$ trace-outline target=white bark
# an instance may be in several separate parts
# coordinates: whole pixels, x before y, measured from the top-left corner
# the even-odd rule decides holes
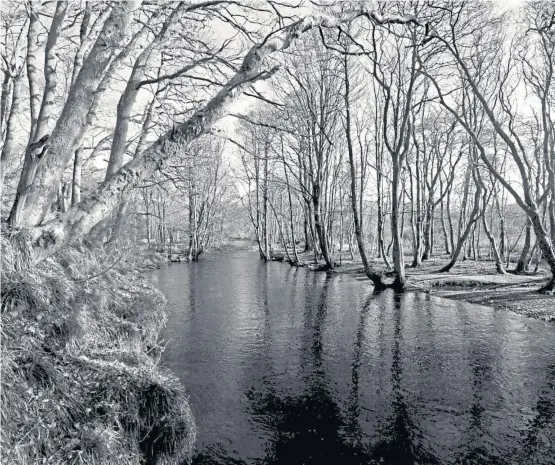
[[[179,2],[166,20],[152,42],[141,52],[134,65],[132,72],[125,89],[118,103],[117,110],[117,118],[116,123],[109,161],[106,173],[106,180],[112,175],[122,166],[124,158],[130,119],[134,104],[141,87],[141,82],[144,78],[147,70],[156,55],[156,51],[166,37],[178,16],[183,4]]]
[[[20,93],[22,75],[20,73],[14,78],[13,83],[11,107],[7,119],[4,142],[0,158],[0,186],[3,186],[4,177],[14,155],[14,138],[16,130],[15,127],[17,122],[17,118],[21,100]]]
[[[23,169],[18,184],[16,197],[9,220],[13,227],[19,224],[29,189],[33,182],[43,153],[44,146],[48,136],[49,125],[56,95],[57,80],[56,75],[56,66],[57,62],[56,47],[68,6],[68,1],[61,1],[57,3],[49,31],[45,49],[45,60],[44,69],[45,83],[39,112],[36,121],[32,118],[32,125],[28,145],[25,152]],[[37,97],[32,93],[38,91],[32,89],[31,84],[36,85],[36,75],[29,81],[31,92],[31,109]],[[32,13],[32,20],[39,13]],[[28,34],[31,36],[31,27]]]
[[[253,83],[270,77],[276,72],[277,68],[268,71],[263,69],[265,59],[271,54],[288,48],[300,35],[314,27],[336,27],[347,21],[363,16],[380,23],[420,23],[415,17],[382,17],[371,11],[365,9],[351,12],[341,17],[333,17],[322,15],[309,16],[271,34],[261,43],[252,47],[245,57],[239,70],[205,106],[194,113],[192,117],[166,133],[143,152],[116,172],[98,188],[96,192],[71,209],[65,214],[33,230],[32,234],[37,254],[37,259],[43,258],[71,240],[82,237],[97,223],[110,213],[117,204],[121,195],[162,167],[171,156],[188,145],[203,134],[209,132],[217,121],[228,114],[232,105]],[[37,179],[48,185],[57,182],[61,176],[60,163],[50,161],[40,178],[37,173]],[[32,207],[41,209],[45,202],[34,202]],[[33,214],[30,224],[36,224],[38,219],[43,218]]]
[[[41,161],[36,170],[35,176],[26,185],[14,207],[18,212],[12,224],[32,227],[40,223],[48,212],[50,206],[57,192],[64,170],[78,146],[95,93],[115,51],[123,40],[126,28],[132,13],[136,6],[137,2],[122,2],[116,4],[105,23],[102,31],[85,61],[74,84],[71,88],[65,105],[41,157]]]
[[[31,124],[31,135],[34,132],[39,115],[41,101],[39,89],[39,82],[37,66],[38,42],[38,33],[40,25],[38,16],[39,14],[40,2],[33,0],[30,4],[30,18],[28,34],[27,63],[27,74],[29,86],[30,100]]]

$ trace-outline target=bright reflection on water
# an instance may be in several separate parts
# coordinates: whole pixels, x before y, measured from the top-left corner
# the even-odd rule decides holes
[[[368,283],[348,276],[320,274],[278,263],[263,264],[253,252],[203,255],[200,263],[169,266],[153,274],[155,280],[168,297],[171,313],[165,337],[169,342],[164,356],[165,362],[182,380],[190,394],[199,430],[195,464],[422,464],[555,464],[555,325],[488,308],[411,293],[399,296],[389,291],[375,297]]]

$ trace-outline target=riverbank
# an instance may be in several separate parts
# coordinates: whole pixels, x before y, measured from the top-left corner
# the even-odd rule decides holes
[[[469,260],[459,261],[449,273],[438,273],[439,269],[448,263],[448,256],[438,256],[423,262],[420,267],[412,268],[408,262],[406,269],[409,290],[422,290],[444,298],[489,306],[499,310],[510,310],[534,318],[542,319],[546,321],[555,321],[555,296],[540,294],[536,291],[547,282],[548,276],[547,270],[540,267],[537,273],[516,274],[508,273],[504,275],[497,273],[493,262],[488,260]],[[336,259],[340,265],[331,272],[336,273],[351,274],[360,279],[366,279],[361,262],[357,259],[353,260],[345,253],[340,261]],[[308,264],[313,263],[313,253],[298,253],[300,261]],[[386,268],[382,260],[372,260],[371,265],[380,271],[387,272]],[[278,260],[282,257],[283,251],[276,252]]]
[[[547,281],[548,277],[547,270],[540,269],[537,273],[515,274],[509,273],[502,275],[496,272],[494,263],[490,261],[478,261],[468,260],[456,264],[453,270],[447,273],[440,273],[436,272],[448,261],[439,259],[436,263],[426,263],[418,270],[409,269],[407,273],[409,277],[409,285],[413,288],[425,288],[432,294],[445,298],[488,306],[500,310],[508,310],[534,318],[550,321],[555,321],[555,296],[542,294],[537,292]]]
[[[28,243],[19,236],[10,241],[2,236],[2,295],[1,388],[2,426],[1,432],[2,464],[130,464],[179,463],[190,457],[196,434],[195,424],[184,388],[173,374],[160,367],[159,336],[167,320],[165,297],[135,270],[139,268],[153,268],[159,259],[154,256],[143,256],[135,250],[106,252],[81,248],[70,248],[57,256],[31,267]]]

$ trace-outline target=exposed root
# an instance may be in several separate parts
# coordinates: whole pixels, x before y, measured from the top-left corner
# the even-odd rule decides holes
[[[555,295],[555,274],[548,283],[544,286],[539,289],[538,288],[538,293],[548,295]]]

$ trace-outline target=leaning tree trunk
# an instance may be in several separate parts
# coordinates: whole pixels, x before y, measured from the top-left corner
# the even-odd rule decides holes
[[[29,163],[29,174],[24,178],[11,214],[11,223],[16,226],[32,227],[43,221],[55,196],[65,168],[78,147],[87,116],[94,99],[96,91],[115,51],[124,38],[126,28],[136,3],[129,1],[115,4],[110,15],[106,21],[103,29],[82,67],[70,91],[65,105],[55,127],[47,140],[35,140],[34,143],[42,142],[39,146],[30,145],[32,159]],[[41,117],[39,114],[39,126]]]
[[[374,22],[382,24],[392,22],[404,24],[408,23],[423,24],[412,16],[400,17],[396,15],[383,17],[365,8],[340,17],[316,16],[308,16],[271,34],[263,42],[252,47],[245,57],[241,66],[237,72],[206,105],[198,110],[187,120],[171,129],[135,158],[117,171],[107,180],[98,187],[93,196],[88,197],[72,208],[65,214],[33,229],[31,234],[36,252],[35,260],[41,260],[53,253],[68,242],[82,237],[96,224],[110,213],[117,204],[121,196],[162,167],[173,154],[212,129],[213,125],[228,113],[241,95],[257,81],[269,78],[277,71],[277,66],[268,71],[264,69],[265,58],[278,51],[287,49],[300,35],[318,25],[325,27],[334,27],[361,16],[369,18]],[[57,184],[68,161],[74,151],[72,146],[70,152],[65,158],[61,153],[59,158],[53,160],[56,151],[49,150],[48,159],[37,178],[43,186]],[[100,51],[96,51],[98,39],[76,80],[76,88],[81,77],[89,74],[91,70],[87,70],[91,56],[96,57]],[[115,3],[114,12],[131,11],[130,2]],[[126,14],[119,14],[121,27],[109,28],[117,38],[125,23]],[[42,192],[33,203],[35,207],[42,211],[43,204],[38,197],[46,198],[48,193]],[[44,216],[35,212],[27,223],[34,225]],[[114,42],[114,37],[104,37],[103,44]],[[79,105],[70,105],[76,113],[80,114]],[[76,117],[66,117],[72,124]],[[70,96],[74,101],[79,99],[70,92]],[[106,35],[103,30],[99,39]],[[110,22],[111,14],[106,23]]]
[[[476,183],[476,190],[474,196],[473,210],[472,211],[468,222],[458,241],[450,262],[438,271],[443,272],[449,272],[456,263],[465,244],[468,237],[471,233],[475,225],[476,221],[480,218],[481,213],[481,205],[482,189],[479,183]]]
[[[544,228],[541,216],[535,209],[530,216],[536,237],[537,242],[542,254],[550,269],[551,275],[550,281],[543,287],[539,289],[539,292],[544,293],[551,293],[555,292],[555,254],[549,233]]]
[[[106,172],[106,179],[114,173],[122,166],[123,162],[129,129],[129,125],[132,115],[132,111],[138,94],[141,89],[141,82],[144,78],[155,55],[154,51],[158,48],[166,37],[172,25],[176,20],[183,4],[178,3],[166,20],[158,33],[150,44],[144,48],[136,60],[132,70],[131,75],[117,105],[116,118],[116,122],[110,155]]]

